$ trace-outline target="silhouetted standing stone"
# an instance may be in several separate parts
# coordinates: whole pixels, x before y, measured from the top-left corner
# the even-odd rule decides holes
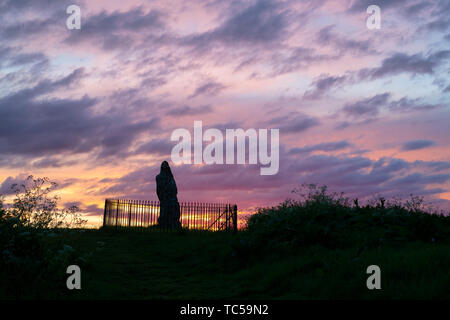
[[[159,225],[164,228],[181,228],[180,217],[180,206],[177,197],[177,188],[175,180],[172,174],[171,170],[167,161],[162,161],[160,173],[156,177],[157,193],[160,203],[160,215],[158,219]]]

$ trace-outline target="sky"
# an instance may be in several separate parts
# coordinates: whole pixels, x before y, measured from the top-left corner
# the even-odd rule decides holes
[[[291,191],[303,184],[315,183],[351,197],[367,201],[376,197],[406,197],[413,193],[444,209],[450,209],[450,2],[446,0],[381,0],[229,1],[207,0],[186,1],[62,0],[0,0],[0,193],[11,199],[10,184],[22,181],[30,174],[57,182],[62,206],[78,205],[92,226],[101,225],[104,198],[156,200],[155,177],[163,160],[169,160],[178,186],[180,201],[236,203],[241,213],[250,213],[261,207],[275,205],[293,195]],[[176,128],[185,128],[193,132],[194,121],[202,121],[203,128],[232,129],[279,129],[279,172],[274,175],[260,176],[260,164],[175,164],[171,162],[171,150],[177,144],[169,138]],[[68,5],[78,5],[81,10],[81,29],[70,29],[66,26]],[[366,24],[370,4],[381,8],[381,28],[370,30]]]

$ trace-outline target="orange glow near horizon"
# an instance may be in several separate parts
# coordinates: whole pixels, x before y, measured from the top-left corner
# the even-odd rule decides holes
[[[448,59],[448,30],[426,29],[431,25],[445,25],[446,19],[434,13],[444,11],[444,1],[428,1],[425,10],[416,10],[394,3],[386,10],[382,29],[369,31],[364,22],[367,12],[355,10],[351,1],[270,1],[222,2],[115,0],[83,1],[81,30],[71,30],[63,23],[67,15],[57,3],[49,4],[44,11],[32,1],[16,6],[11,0],[0,13],[8,45],[1,49],[2,67],[0,71],[0,117],[3,121],[0,139],[0,191],[7,201],[13,201],[6,183],[18,181],[31,174],[58,182],[59,206],[78,205],[90,228],[102,226],[104,198],[157,199],[155,177],[163,160],[171,161],[171,152],[176,144],[170,137],[177,127],[193,132],[194,121],[202,121],[203,126],[223,132],[227,129],[279,129],[279,172],[272,176],[261,176],[256,165],[207,164],[177,165],[171,163],[180,202],[193,201],[236,203],[243,221],[259,207],[275,206],[291,196],[291,190],[304,184],[328,185],[331,190],[362,199],[377,193],[416,193],[450,210],[450,155]],[[407,19],[410,10],[421,19]],[[36,26],[36,16],[43,22]]]

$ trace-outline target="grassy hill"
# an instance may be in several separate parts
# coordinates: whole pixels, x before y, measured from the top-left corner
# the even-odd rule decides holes
[[[302,201],[287,201],[275,207],[262,209],[248,220],[248,228],[235,235],[225,233],[183,231],[170,233],[107,229],[99,230],[19,230],[7,239],[15,245],[5,248],[6,238],[2,239],[3,257],[1,267],[0,298],[81,299],[450,299],[450,275],[447,270],[450,263],[450,217],[426,212],[419,201],[403,204],[386,202],[382,199],[377,203],[362,207],[356,202],[351,206],[346,199],[317,190]],[[81,290],[67,290],[65,269],[71,264],[80,265],[82,274]],[[376,264],[381,268],[381,290],[367,290],[367,266]]]
[[[359,247],[332,249],[317,245],[293,249],[286,248],[281,252],[269,252],[257,257],[238,257],[233,247],[237,245],[232,235],[220,233],[209,233],[193,232],[182,234],[123,232],[114,232],[90,230],[64,232],[58,236],[74,249],[74,260],[67,259],[66,265],[74,263],[80,265],[82,272],[82,289],[70,291],[65,287],[66,276],[64,265],[46,280],[14,288],[15,298],[64,299],[266,299],[397,299],[409,298],[432,299],[450,299],[450,277],[447,271],[450,264],[450,244],[416,242],[369,248],[358,255]],[[378,264],[382,271],[382,290],[369,291],[366,287],[366,267],[372,264]],[[6,292],[2,292],[2,298],[14,298]],[[3,281],[7,280],[9,276],[2,274]]]

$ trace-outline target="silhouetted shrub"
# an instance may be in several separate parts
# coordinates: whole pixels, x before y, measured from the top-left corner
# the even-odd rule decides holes
[[[67,266],[74,263],[83,264],[83,257],[78,257],[73,248],[64,243],[65,233],[70,232],[62,227],[79,227],[84,223],[78,212],[78,208],[74,207],[67,209],[58,209],[56,197],[49,197],[49,193],[57,186],[47,179],[34,179],[31,175],[22,186],[13,185],[12,188],[16,194],[13,204],[8,207],[4,206],[4,199],[0,195],[0,298],[7,298],[25,297],[34,298],[39,298],[39,292],[53,286],[64,286]]]
[[[256,253],[286,246],[290,248],[314,245],[320,245],[332,248],[359,246],[361,249],[380,246],[387,242],[393,244],[404,241],[414,241],[431,242],[446,241],[450,239],[450,217],[426,208],[422,198],[413,197],[404,203],[397,199],[390,202],[383,198],[374,203],[361,207],[356,198],[353,207],[343,194],[333,193],[328,193],[326,186],[318,187],[314,185],[304,185],[302,189],[293,191],[301,196],[300,200],[288,200],[274,207],[260,209],[247,220],[247,227],[235,245],[236,252],[245,251],[245,255],[251,252]],[[239,249],[239,243],[245,243],[244,247]]]

